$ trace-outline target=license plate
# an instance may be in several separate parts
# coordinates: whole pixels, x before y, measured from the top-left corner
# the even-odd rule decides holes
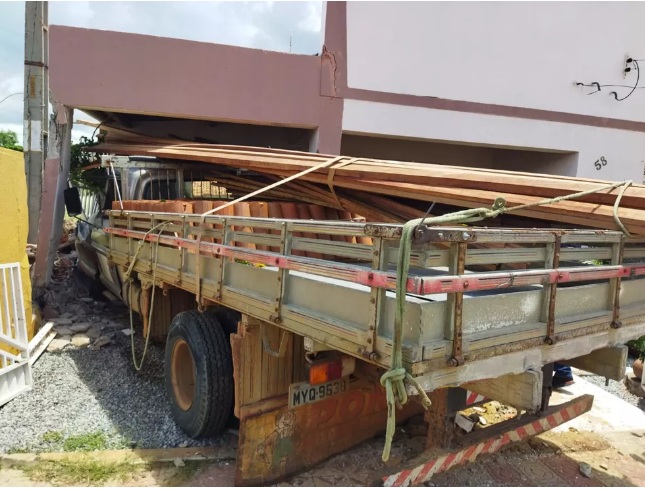
[[[312,385],[307,382],[303,382],[291,384],[289,388],[289,407],[296,407],[320,401],[326,398],[347,391],[349,384],[349,378],[345,377],[340,379],[317,385]]]

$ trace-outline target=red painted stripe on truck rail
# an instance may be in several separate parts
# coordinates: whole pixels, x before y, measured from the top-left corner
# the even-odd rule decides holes
[[[556,283],[564,283],[645,275],[645,262],[627,265],[570,267],[566,268],[492,272],[486,272],[468,275],[460,275],[433,277],[411,276],[407,282],[407,292],[422,295],[438,293],[448,293],[502,289],[516,286],[541,285]],[[286,269],[346,280],[366,286],[395,289],[396,274],[370,269],[365,267],[319,259],[296,256],[287,256],[276,253],[254,250],[202,241],[198,244],[196,240],[164,235],[151,234],[119,228],[107,227],[105,232],[118,236],[148,241],[190,250],[204,252],[234,259],[238,259]]]

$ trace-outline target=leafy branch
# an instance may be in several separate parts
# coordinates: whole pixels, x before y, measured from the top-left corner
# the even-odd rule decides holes
[[[88,148],[98,145],[102,142],[102,136],[100,135],[95,138],[93,134],[91,138],[81,136],[78,143],[71,145],[70,158],[70,179],[72,183],[80,187],[86,188],[98,192],[102,192],[102,183],[105,177],[105,173],[103,169],[98,168],[90,169],[85,169],[97,161],[97,154],[87,151]]]
[[[627,342],[627,346],[636,350],[639,352],[639,357],[642,361],[645,360],[645,336],[641,336],[640,338]]]

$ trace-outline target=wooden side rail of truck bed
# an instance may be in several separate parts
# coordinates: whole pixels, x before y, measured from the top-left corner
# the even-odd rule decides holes
[[[402,226],[344,222],[287,220],[121,211],[110,211],[108,258],[122,276],[129,266],[136,272],[143,296],[154,290],[179,299],[159,304],[175,314],[187,309],[220,307],[240,313],[242,321],[230,328],[235,385],[235,412],[241,421],[237,482],[266,483],[328,457],[383,430],[386,411],[378,379],[391,362],[397,253]],[[458,385],[533,412],[544,407],[542,366],[557,361],[581,365],[615,379],[624,368],[625,342],[645,334],[645,239],[625,238],[621,233],[595,230],[550,230],[420,226],[415,233],[407,289],[403,339],[403,364],[429,393]],[[307,378],[305,354],[332,351],[356,358],[354,374],[344,390],[319,402],[294,406],[293,385]],[[420,411],[416,404],[408,404],[399,419]],[[144,318],[149,298],[138,304]],[[298,461],[287,455],[298,449]]]

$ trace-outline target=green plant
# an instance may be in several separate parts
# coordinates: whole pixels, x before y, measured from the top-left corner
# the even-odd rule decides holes
[[[22,454],[29,453],[30,451],[31,450],[27,447],[12,447],[7,450],[7,454]]]
[[[78,143],[71,145],[70,156],[70,181],[75,185],[97,191],[102,191],[102,187],[101,182],[105,175],[105,171],[99,168],[87,170],[86,168],[97,160],[97,155],[86,150],[101,143],[103,138],[100,135],[95,138],[93,134],[90,138],[81,135]]]
[[[93,451],[106,449],[108,444],[105,435],[101,432],[94,432],[81,435],[76,435],[68,437],[63,444],[63,450],[68,452],[77,451]]]
[[[645,361],[645,335],[637,339],[627,342],[627,346],[637,351],[641,361]]]
[[[14,131],[8,130],[0,130],[0,147],[2,147],[18,151],[23,151],[23,147],[18,144],[18,139],[17,135]]]
[[[42,440],[47,443],[55,443],[59,442],[63,440],[63,434],[57,431],[48,431],[42,435]]]
[[[72,460],[68,459],[64,459],[57,461],[41,461],[32,465],[19,466],[30,479],[37,481],[44,481],[56,485],[68,486],[74,484],[79,484],[87,486],[94,485],[99,485],[112,480],[118,479],[122,482],[126,481],[138,468],[131,462],[105,462],[89,459]]]

